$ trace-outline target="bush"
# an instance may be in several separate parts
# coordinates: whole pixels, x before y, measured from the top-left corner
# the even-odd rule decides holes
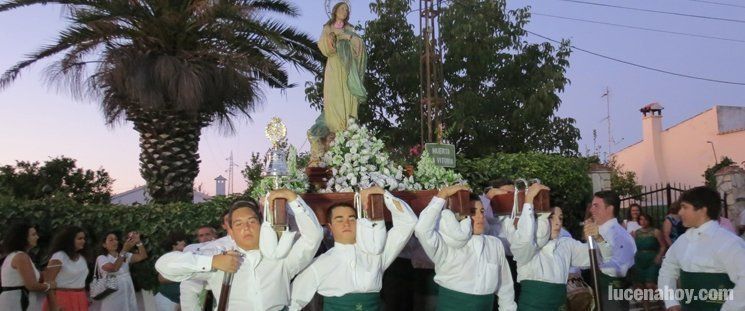
[[[145,261],[132,266],[132,275],[136,288],[152,290],[158,288],[154,264],[158,257],[170,250],[162,249],[159,244],[173,231],[181,231],[190,233],[200,226],[208,224],[219,228],[220,222],[219,217],[235,198],[219,196],[208,202],[196,204],[187,203],[155,204],[133,206],[111,205],[83,205],[70,200],[45,200],[27,201],[6,197],[0,197],[0,213],[7,221],[22,220],[37,225],[41,236],[38,251],[40,264],[45,265],[48,258],[47,247],[51,237],[65,227],[75,225],[85,229],[88,237],[88,248],[91,252],[89,258],[92,262],[97,257],[100,243],[100,236],[110,230],[125,232],[135,230],[141,232],[143,241],[150,257]]]
[[[472,159],[459,159],[455,170],[460,173],[472,188],[478,191],[488,186],[489,181],[501,178],[513,179],[518,178],[538,178],[546,185],[552,189],[550,193],[552,205],[562,207],[565,216],[564,225],[571,232],[575,232],[579,225],[579,221],[583,219],[587,203],[591,200],[592,192],[591,180],[588,174],[589,163],[585,159],[581,158],[539,153],[518,153],[512,154],[498,153],[487,157]]]

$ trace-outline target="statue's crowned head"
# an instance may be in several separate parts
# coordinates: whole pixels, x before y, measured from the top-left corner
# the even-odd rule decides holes
[[[351,7],[348,0],[345,0],[336,2],[330,10],[329,9],[330,4],[335,1],[326,0],[326,4],[327,12],[329,16],[329,20],[325,25],[332,25],[336,22],[337,18],[343,19],[345,26],[350,24],[348,23],[351,11]]]

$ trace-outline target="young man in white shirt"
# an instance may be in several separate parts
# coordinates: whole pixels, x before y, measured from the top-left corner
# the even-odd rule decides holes
[[[314,213],[299,196],[286,188],[270,192],[268,202],[281,198],[286,199],[296,222],[300,236],[291,246],[287,254],[275,258],[265,255],[268,250],[263,249],[266,243],[261,239],[271,239],[277,236],[262,236],[261,218],[255,203],[244,201],[234,202],[229,215],[230,224],[229,233],[234,242],[234,250],[215,256],[173,252],[162,256],[156,263],[156,268],[165,278],[175,281],[190,279],[199,279],[207,281],[216,301],[220,297],[221,287],[225,273],[234,273],[231,292],[228,303],[229,310],[266,310],[273,311],[284,310],[289,303],[290,280],[310,263],[321,242],[322,230]],[[292,234],[289,230],[284,235]],[[277,245],[276,239],[273,244]]]
[[[546,186],[539,184],[533,184],[527,189],[525,197],[525,203],[517,225],[517,229],[511,240],[511,248],[517,263],[517,278],[521,285],[522,291],[518,303],[518,310],[525,311],[557,310],[565,304],[567,296],[567,280],[569,275],[570,267],[586,267],[590,265],[590,258],[587,245],[571,238],[562,235],[563,213],[561,208],[555,207],[550,214],[542,213],[536,220],[532,202],[540,190],[549,190]],[[598,239],[598,228],[594,223],[590,222],[584,226],[584,236],[593,236]],[[599,243],[602,253],[610,253],[610,245],[606,242]]]
[[[658,288],[664,292],[677,289],[679,283],[681,289],[692,290],[695,297],[690,301],[677,301],[668,296],[664,297],[666,310],[745,310],[745,242],[731,232],[721,227],[717,221],[721,207],[721,200],[718,192],[707,187],[698,187],[687,190],[679,198],[681,206],[679,214],[684,225],[688,230],[675,241],[665,255],[658,277]],[[733,293],[732,297],[702,297],[700,292],[710,290],[732,289]]]
[[[478,196],[472,194],[469,199],[474,208],[472,215],[458,223],[452,211],[448,209],[443,210],[449,197],[461,190],[469,190],[463,186],[451,186],[441,190],[420,214],[420,219],[415,228],[415,234],[427,254],[435,264],[435,274],[434,281],[439,285],[437,305],[437,310],[493,310],[494,295],[498,296],[499,310],[516,310],[512,277],[505,255],[505,250],[501,241],[496,237],[484,234],[485,226],[484,206]]]
[[[416,215],[406,203],[379,187],[361,190],[361,197],[366,199],[369,194],[384,194],[384,202],[392,217],[393,227],[386,233],[384,220],[373,221],[363,218],[359,219],[353,204],[347,203],[331,206],[327,212],[328,226],[334,238],[334,246],[314,260],[311,265],[295,278],[292,285],[292,301],[289,310],[299,310],[309,303],[317,291],[324,298],[324,311],[349,310],[378,310],[380,306],[380,291],[382,287],[383,272],[388,268],[405,246],[412,234],[417,220]]]
[[[620,199],[614,191],[600,191],[594,194],[590,209],[592,218],[585,222],[594,222],[598,227],[600,242],[605,241],[610,244],[610,254],[604,257],[600,265],[599,284],[601,302],[605,311],[629,309],[629,301],[623,300],[609,300],[609,289],[623,289],[627,272],[634,264],[634,258],[636,251],[635,241],[628,232],[618,222]]]

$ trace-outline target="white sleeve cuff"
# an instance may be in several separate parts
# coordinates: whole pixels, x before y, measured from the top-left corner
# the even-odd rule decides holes
[[[207,272],[212,271],[212,264],[213,256],[208,256],[198,255],[197,258],[196,265],[199,271],[203,272]]]

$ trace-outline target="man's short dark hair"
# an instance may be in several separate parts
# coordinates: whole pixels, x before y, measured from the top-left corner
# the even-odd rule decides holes
[[[476,214],[476,209],[475,202],[481,202],[480,196],[472,192],[470,192],[469,195],[469,200],[470,202],[474,202],[471,209],[470,214],[472,216]],[[487,206],[483,206],[484,210],[486,207]]]
[[[715,190],[705,186],[701,186],[692,188],[682,193],[678,201],[687,203],[693,206],[695,211],[705,207],[707,208],[707,216],[712,220],[717,220],[719,217],[721,209],[721,198],[719,193]]]
[[[356,217],[360,217],[357,215],[357,211],[354,207],[354,205],[349,202],[339,202],[330,206],[327,210],[326,214],[327,222],[331,224],[332,218],[332,213],[334,209],[341,207],[346,207],[351,208],[354,212]]]
[[[172,247],[178,244],[178,242],[183,241],[187,244],[188,244],[188,237],[183,232],[177,231],[172,231],[168,236],[168,237],[161,241],[161,245],[160,243],[161,248],[167,252],[171,251]]]
[[[614,217],[618,218],[619,214],[620,204],[620,199],[618,195],[615,191],[609,190],[600,191],[595,193],[594,196],[603,200],[603,201],[606,206],[611,205],[613,206],[613,213]]]
[[[248,198],[248,199],[237,201],[232,204],[228,213],[228,223],[231,229],[232,225],[233,215],[234,211],[241,208],[248,208],[252,210],[256,215],[260,223],[262,219],[261,215],[259,211],[258,205],[254,199]]]

